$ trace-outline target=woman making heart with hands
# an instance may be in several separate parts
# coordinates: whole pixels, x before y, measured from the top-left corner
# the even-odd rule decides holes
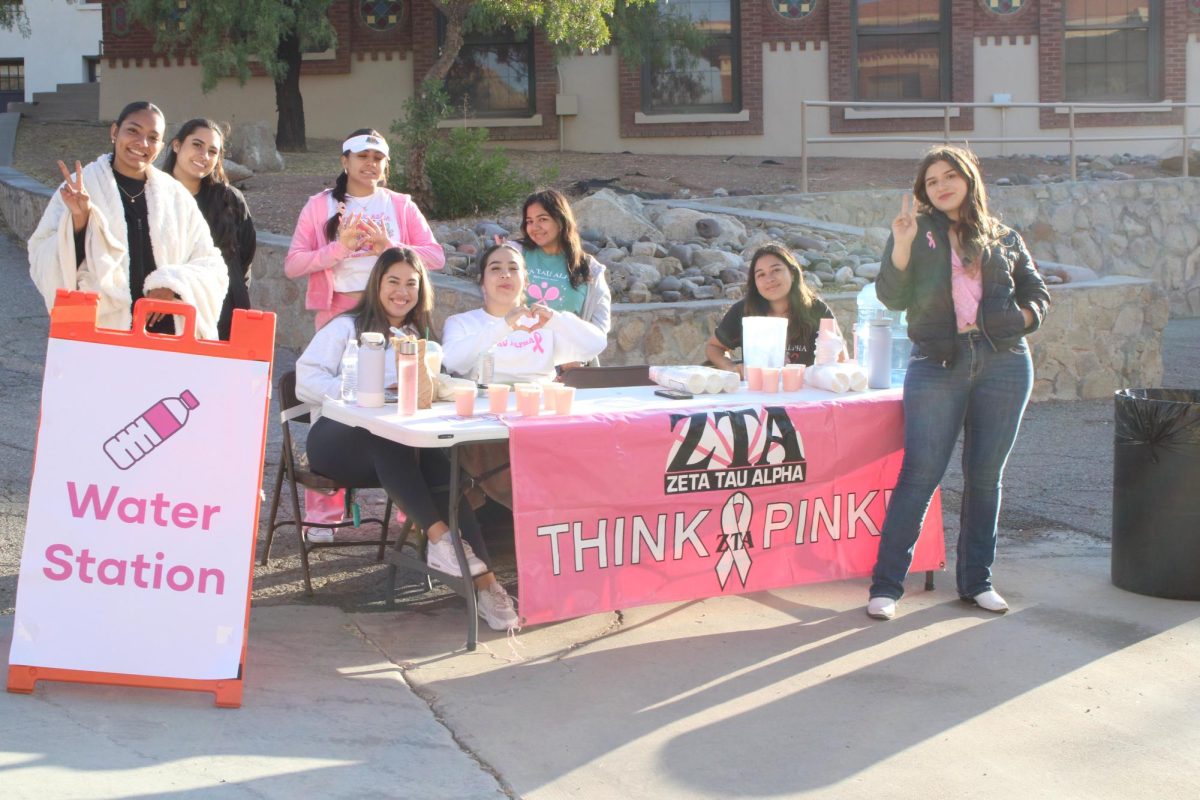
[[[449,317],[445,323],[443,338],[443,365],[449,372],[477,381],[479,357],[491,350],[494,356],[493,382],[502,383],[550,381],[555,380],[557,366],[564,363],[587,361],[601,353],[607,344],[607,336],[596,326],[585,322],[574,314],[555,311],[544,303],[526,304],[528,281],[523,253],[517,244],[504,242],[485,249],[479,260],[483,308]]]
[[[441,269],[445,261],[445,255],[420,211],[407,195],[387,189],[390,154],[388,143],[381,134],[371,129],[358,129],[345,140],[341,159],[342,171],[332,188],[311,197],[301,212],[284,265],[286,276],[295,279],[307,277],[306,308],[316,311],[316,329],[354,306],[366,287],[367,278],[378,255],[391,247],[402,246],[412,248],[431,271]]]

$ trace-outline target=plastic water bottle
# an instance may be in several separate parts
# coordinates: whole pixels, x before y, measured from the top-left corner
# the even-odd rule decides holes
[[[188,419],[190,412],[199,406],[198,401],[190,391],[185,390],[177,397],[163,398],[105,442],[102,450],[121,471],[127,469],[150,453],[184,426]]]
[[[385,346],[383,334],[376,332],[364,332],[361,337],[362,343],[358,355],[357,386],[356,399],[359,406],[372,408],[382,407],[384,403]]]
[[[855,342],[854,352],[855,360],[865,368],[869,367],[868,358],[870,330],[873,322],[881,312],[890,322],[891,332],[891,382],[893,386],[902,386],[911,350],[911,343],[908,337],[905,313],[890,310],[878,300],[874,283],[869,283],[858,293],[856,322],[854,330]]]
[[[867,386],[872,389],[887,389],[892,387],[892,336],[890,320],[881,312],[877,312],[877,316],[870,324],[867,357],[868,362],[867,369],[868,377]]]
[[[358,340],[352,336],[347,342],[342,359],[341,374],[341,400],[346,403],[355,403],[357,396],[358,368]]]

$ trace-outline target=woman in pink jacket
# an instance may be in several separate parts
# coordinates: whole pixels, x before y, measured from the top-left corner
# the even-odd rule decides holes
[[[446,257],[422,214],[408,196],[386,189],[390,149],[381,134],[371,129],[359,129],[344,141],[341,159],[343,169],[332,190],[325,190],[311,197],[300,214],[284,266],[286,275],[294,279],[307,276],[306,308],[316,311],[316,326],[318,330],[329,320],[353,307],[361,295],[372,265],[379,254],[391,247],[408,247],[415,251],[429,270],[441,270]]]
[[[316,311],[315,323],[318,331],[332,319],[354,307],[364,292],[370,271],[379,254],[392,247],[407,247],[416,252],[428,270],[441,270],[446,259],[442,248],[436,241],[427,222],[409,196],[386,189],[389,163],[389,147],[383,136],[373,129],[358,129],[344,141],[341,162],[343,169],[332,190],[325,190],[311,197],[301,212],[284,265],[286,276],[295,279],[307,277],[306,308]],[[305,490],[306,518],[313,522],[341,522],[345,497],[340,491],[332,496]],[[306,534],[311,541],[332,541],[333,531],[326,528],[310,528]]]

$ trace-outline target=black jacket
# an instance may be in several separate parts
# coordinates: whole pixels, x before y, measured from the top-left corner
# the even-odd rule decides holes
[[[901,271],[894,266],[891,259],[895,239],[889,238],[884,252],[876,289],[879,300],[890,309],[907,311],[909,338],[917,345],[921,355],[948,365],[953,363],[956,350],[957,325],[951,286],[950,220],[941,211],[917,216],[918,232],[912,244],[908,269]],[[994,349],[1015,347],[1024,335],[1039,328],[1049,304],[1049,294],[1022,239],[1015,231],[1005,228],[1005,232],[995,244],[985,248],[982,257],[982,295],[977,322],[981,331]],[[1022,308],[1030,309],[1034,318],[1033,326],[1026,328]]]

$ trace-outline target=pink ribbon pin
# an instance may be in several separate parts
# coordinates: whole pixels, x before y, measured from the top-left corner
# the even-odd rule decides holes
[[[931,232],[927,231],[927,240],[928,244],[931,249],[936,249],[936,243],[934,238]]]

